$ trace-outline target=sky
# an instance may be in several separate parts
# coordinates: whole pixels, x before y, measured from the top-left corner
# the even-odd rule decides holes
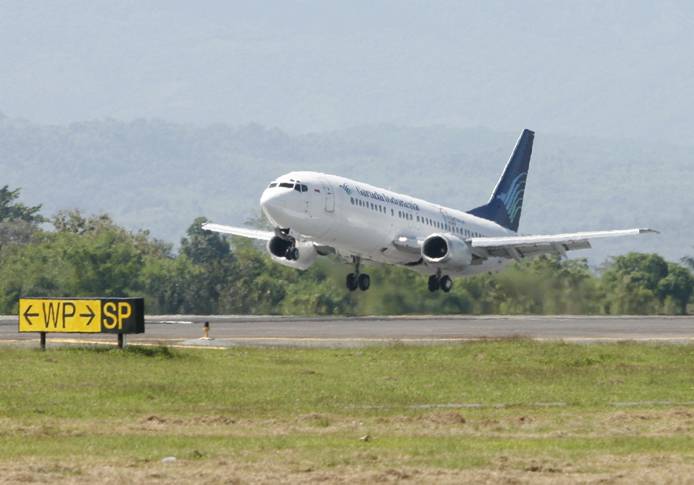
[[[233,125],[257,123],[294,133],[323,132],[355,126],[382,124],[418,126],[486,127],[495,130],[516,132],[526,127],[542,132],[624,139],[649,139],[690,146],[694,112],[694,2],[621,0],[609,1],[348,1],[130,1],[74,0],[70,1],[0,0],[0,110],[5,116],[52,124],[109,118],[125,120],[152,118],[199,124],[225,123]]]

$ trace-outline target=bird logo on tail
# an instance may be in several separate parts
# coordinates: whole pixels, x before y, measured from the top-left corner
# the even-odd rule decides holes
[[[500,193],[497,197],[503,204],[510,222],[516,220],[516,217],[519,217],[522,205],[526,181],[527,172],[522,172],[514,178],[507,192]]]

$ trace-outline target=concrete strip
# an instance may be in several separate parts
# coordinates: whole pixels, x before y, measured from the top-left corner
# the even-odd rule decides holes
[[[210,347],[210,342],[204,343],[198,340],[202,335],[202,322],[210,321],[210,336],[214,338],[214,347],[228,347],[238,345],[270,345],[348,347],[389,343],[417,344],[434,343],[453,343],[489,339],[526,338],[542,341],[562,341],[580,343],[609,342],[629,340],[641,342],[694,343],[694,317],[648,316],[468,316],[438,316],[340,317],[271,317],[238,315],[226,316],[164,315],[147,317],[146,334],[128,335],[129,344],[137,343],[200,346]],[[0,316],[0,342],[38,340],[37,334],[17,334],[17,316]],[[83,339],[76,334],[55,334],[48,337],[49,346],[57,338]],[[91,341],[113,341],[114,335],[84,335]]]

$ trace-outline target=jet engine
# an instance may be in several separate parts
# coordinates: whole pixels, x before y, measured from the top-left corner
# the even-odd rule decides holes
[[[273,261],[295,269],[304,270],[308,269],[314,262],[318,254],[313,244],[309,242],[294,242],[291,240],[275,236],[269,240],[266,247]],[[294,258],[297,250],[298,251],[298,258]],[[292,249],[296,250],[292,254]]]
[[[460,268],[470,265],[473,257],[471,249],[466,242],[452,234],[433,234],[425,239],[422,246],[422,257],[427,263],[441,265],[450,268]]]

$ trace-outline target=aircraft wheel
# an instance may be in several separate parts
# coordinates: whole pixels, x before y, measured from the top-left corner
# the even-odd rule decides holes
[[[358,277],[358,285],[360,290],[365,291],[369,289],[370,285],[370,276],[367,274],[361,273]]]
[[[349,273],[346,278],[346,286],[349,291],[355,291],[358,287],[358,280],[357,276],[353,273]]]
[[[294,260],[298,260],[300,255],[298,248],[294,247],[288,247],[285,253],[285,258],[290,261]]]
[[[446,293],[450,292],[452,288],[453,284],[452,280],[449,276],[445,275],[444,276],[440,278],[440,286],[442,290]]]
[[[429,291],[433,292],[437,291],[440,287],[440,284],[439,279],[437,275],[431,275],[429,278],[428,283],[428,287]]]

